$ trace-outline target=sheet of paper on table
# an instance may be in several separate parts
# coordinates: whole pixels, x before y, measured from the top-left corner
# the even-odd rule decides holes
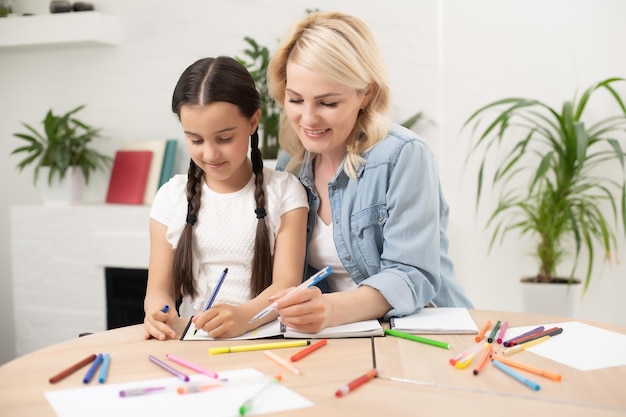
[[[116,384],[90,385],[78,388],[46,391],[45,395],[59,417],[130,416],[170,417],[174,415],[209,415],[213,417],[231,417],[239,415],[239,407],[249,398],[253,396],[273,379],[254,369],[241,369],[219,373],[221,378],[228,378],[228,382],[224,382],[221,387],[195,393],[181,395],[176,392],[176,388],[215,380],[199,374],[190,375],[190,382],[186,383],[177,378],[170,378],[147,380]],[[270,392],[260,396],[254,403],[254,408],[250,411],[250,415],[270,413],[313,406],[312,402],[279,383],[272,387]],[[146,395],[120,398],[119,391],[133,388],[166,386],[165,391]]]
[[[551,337],[549,341],[526,349],[536,354],[579,370],[586,371],[626,365],[626,335],[621,334],[578,322],[577,321],[547,324],[539,324],[532,326],[509,328],[506,333],[505,340],[515,337],[542,325],[547,329],[554,327],[563,327],[563,332],[557,336]]]

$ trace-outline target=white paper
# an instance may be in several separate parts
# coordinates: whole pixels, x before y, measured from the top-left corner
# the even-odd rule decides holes
[[[424,308],[419,312],[408,316],[397,318],[393,318],[393,323],[392,328],[399,331],[418,334],[477,334],[479,330],[466,308],[451,308],[440,307],[436,308]]]
[[[626,365],[626,335],[621,334],[578,322],[573,321],[563,323],[543,324],[546,330],[553,327],[563,327],[563,332],[552,337],[547,341],[528,348],[526,350],[560,363],[582,371],[593,370]],[[510,328],[506,332],[505,341],[540,326],[540,325]]]
[[[216,339],[212,338],[204,331],[199,329],[194,336],[195,327],[192,322],[188,327],[186,332],[181,340],[247,340],[263,338],[270,338],[278,336],[282,336],[288,338],[336,338],[359,337],[382,336],[384,333],[383,329],[378,320],[367,320],[336,326],[326,328],[317,333],[301,333],[289,328],[282,332],[280,324],[276,319],[238,337]]]
[[[213,417],[239,417],[239,407],[249,398],[253,396],[271,381],[272,377],[267,376],[254,369],[248,369],[220,372],[220,378],[228,378],[228,382],[223,383],[221,387],[213,388],[203,392],[181,395],[176,392],[177,387],[216,381],[201,374],[190,375],[190,382],[186,383],[177,378],[156,379],[117,384],[88,385],[79,388],[50,391],[46,391],[45,395],[59,417],[93,417],[130,416],[171,417],[175,415],[205,415]],[[313,403],[279,383],[262,393],[255,401],[251,410],[245,415],[257,415],[307,407],[311,407]],[[166,386],[167,390],[147,395],[128,397],[119,397],[120,390],[143,387],[157,387]]]

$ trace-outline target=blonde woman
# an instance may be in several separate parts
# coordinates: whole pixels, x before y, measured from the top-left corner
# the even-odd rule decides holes
[[[330,265],[334,273],[319,287],[314,287],[285,296],[283,290],[271,298],[277,305],[280,318],[285,325],[304,331],[315,332],[326,327],[367,319],[409,315],[428,305],[447,306],[472,306],[457,282],[448,252],[447,226],[449,209],[442,192],[435,158],[425,142],[412,132],[389,122],[390,91],[382,57],[371,30],[358,18],[339,12],[312,13],[294,26],[270,62],[268,74],[270,92],[284,112],[279,136],[281,147],[289,156],[280,159],[277,168],[293,172],[306,188],[310,207],[307,232],[307,264],[314,270]]]

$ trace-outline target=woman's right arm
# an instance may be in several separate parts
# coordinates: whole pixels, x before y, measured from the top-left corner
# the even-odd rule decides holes
[[[176,298],[172,269],[174,254],[171,244],[166,239],[167,227],[154,219],[150,219],[150,254],[148,274],[148,280],[144,305],[145,316],[144,320],[145,334],[146,339],[153,337],[163,341],[167,338],[176,338],[176,332],[166,323],[178,319],[175,306]],[[165,305],[169,305],[169,311],[165,313],[161,312]]]

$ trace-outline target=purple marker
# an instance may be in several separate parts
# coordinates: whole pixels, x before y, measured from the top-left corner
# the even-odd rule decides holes
[[[503,342],[504,347],[510,347],[512,342],[525,337],[544,330],[544,326],[540,326],[536,328],[516,337],[515,337]]]
[[[145,395],[153,393],[164,390],[167,388],[165,387],[145,387],[141,388],[136,388],[124,390],[119,391],[119,396],[122,397],[127,397]]]
[[[160,360],[152,355],[148,355],[149,359],[154,363],[164,369],[186,382],[190,380],[189,376],[179,371],[165,363]]]

